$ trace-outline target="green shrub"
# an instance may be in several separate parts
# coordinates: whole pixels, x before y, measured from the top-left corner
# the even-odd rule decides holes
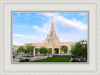
[[[70,62],[81,62],[76,59],[74,59]]]
[[[72,56],[72,58],[75,58],[75,56]]]
[[[87,43],[86,44],[84,44],[80,42],[77,42],[76,44],[72,46],[70,51],[73,56],[72,58],[77,58],[77,59],[80,59],[81,62],[84,60],[84,61],[87,61]],[[85,59],[85,60],[84,60]]]
[[[21,60],[20,62],[29,62],[31,60],[27,59],[23,59],[25,60]]]
[[[39,48],[38,51],[39,52],[46,55],[48,52],[48,48],[47,48],[43,46]]]
[[[68,47],[66,45],[63,45],[59,48],[63,51],[65,52],[63,53],[67,53],[68,51]]]

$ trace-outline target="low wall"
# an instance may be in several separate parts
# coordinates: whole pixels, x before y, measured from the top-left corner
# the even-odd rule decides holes
[[[19,61],[19,59],[13,59],[14,64],[15,63],[18,63]]]
[[[72,54],[54,54],[52,55],[53,57],[58,56],[72,56]]]

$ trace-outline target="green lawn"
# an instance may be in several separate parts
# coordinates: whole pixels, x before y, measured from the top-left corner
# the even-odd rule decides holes
[[[31,62],[69,62],[71,57],[70,57],[66,56],[68,57],[53,57],[44,59],[33,61]]]

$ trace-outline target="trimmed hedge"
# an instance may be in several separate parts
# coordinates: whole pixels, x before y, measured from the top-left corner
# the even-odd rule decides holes
[[[25,60],[20,60],[20,62],[29,62],[31,60],[27,59],[23,59]]]
[[[79,60],[75,59],[74,59],[70,62],[81,62]]]

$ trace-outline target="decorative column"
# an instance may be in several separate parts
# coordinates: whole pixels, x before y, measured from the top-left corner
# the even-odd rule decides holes
[[[52,48],[52,54],[54,54],[54,48]]]
[[[71,53],[70,52],[71,46],[69,46],[67,54]]]
[[[33,56],[35,56],[35,50],[34,48]]]

